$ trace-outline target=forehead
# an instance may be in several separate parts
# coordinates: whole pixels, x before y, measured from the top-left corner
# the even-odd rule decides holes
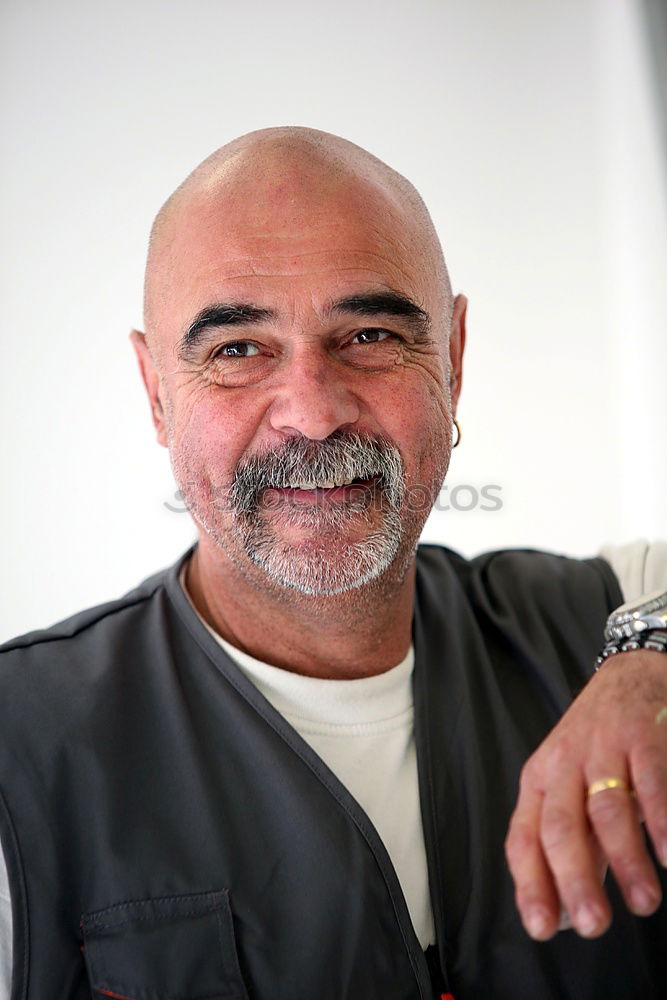
[[[249,190],[230,198],[200,196],[189,201],[172,222],[161,258],[154,264],[161,272],[156,276],[161,288],[159,326],[176,332],[201,310],[217,300],[249,298],[259,305],[294,311],[322,309],[330,300],[374,287],[403,293],[420,302],[429,300],[429,268],[423,241],[412,219],[392,197],[346,188],[317,198],[277,184],[268,197],[261,190],[257,197]]]

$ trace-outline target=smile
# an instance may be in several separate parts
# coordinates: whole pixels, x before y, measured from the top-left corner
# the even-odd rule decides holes
[[[334,483],[328,481],[318,484],[305,481],[301,481],[286,487],[268,487],[264,492],[263,501],[270,503],[279,498],[296,503],[311,504],[361,499],[364,494],[375,486],[378,481],[374,478],[363,480],[358,479]]]
[[[323,481],[319,482],[303,480],[289,484],[289,488],[304,491],[311,491],[315,489],[333,489],[341,486],[350,485],[355,481],[352,479],[346,479],[339,481]]]

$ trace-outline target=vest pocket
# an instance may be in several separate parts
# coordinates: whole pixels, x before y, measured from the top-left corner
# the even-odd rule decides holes
[[[246,1000],[247,996],[238,964],[228,889],[218,891],[147,899],[116,904],[83,916],[84,955],[93,998],[118,1000]]]

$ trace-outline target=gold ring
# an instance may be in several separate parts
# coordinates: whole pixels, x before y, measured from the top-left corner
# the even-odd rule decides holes
[[[588,798],[608,789],[618,789],[626,791],[630,791],[630,785],[625,779],[618,777],[607,777],[595,781],[588,786],[587,793]]]
[[[667,722],[667,706],[663,706],[657,714],[655,720],[656,724],[661,724]]]

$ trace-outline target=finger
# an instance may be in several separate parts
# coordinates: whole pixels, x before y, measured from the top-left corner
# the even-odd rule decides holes
[[[621,777],[627,782],[629,788],[617,787],[604,789],[587,798],[587,811],[592,827],[628,906],[636,915],[646,915],[653,912],[660,903],[661,893],[647,850],[636,801],[630,789],[630,779],[624,763],[613,764],[611,772],[605,772],[602,765],[592,760],[587,770],[587,775],[596,781],[608,774]]]
[[[537,940],[548,940],[559,928],[560,909],[558,897],[550,871],[543,853],[539,838],[540,820],[543,795],[534,789],[523,787],[511,821],[505,844],[506,857],[515,885],[516,903],[524,926],[528,934]]]
[[[594,937],[604,932],[609,925],[611,916],[609,905],[599,879],[599,853],[586,816],[583,778],[580,773],[574,772],[551,783],[545,794],[541,820],[541,837],[543,849],[561,901],[578,933],[586,937]]]
[[[608,865],[601,848],[596,837],[592,834],[592,848],[595,860],[596,877],[599,885],[603,886],[608,869]],[[574,929],[572,923],[566,910],[562,908],[560,922],[558,927],[558,931]]]
[[[667,747],[657,743],[646,747],[638,748],[631,754],[630,769],[632,783],[636,793],[637,801],[657,855],[662,865],[667,867]],[[666,742],[663,736],[662,743]]]

